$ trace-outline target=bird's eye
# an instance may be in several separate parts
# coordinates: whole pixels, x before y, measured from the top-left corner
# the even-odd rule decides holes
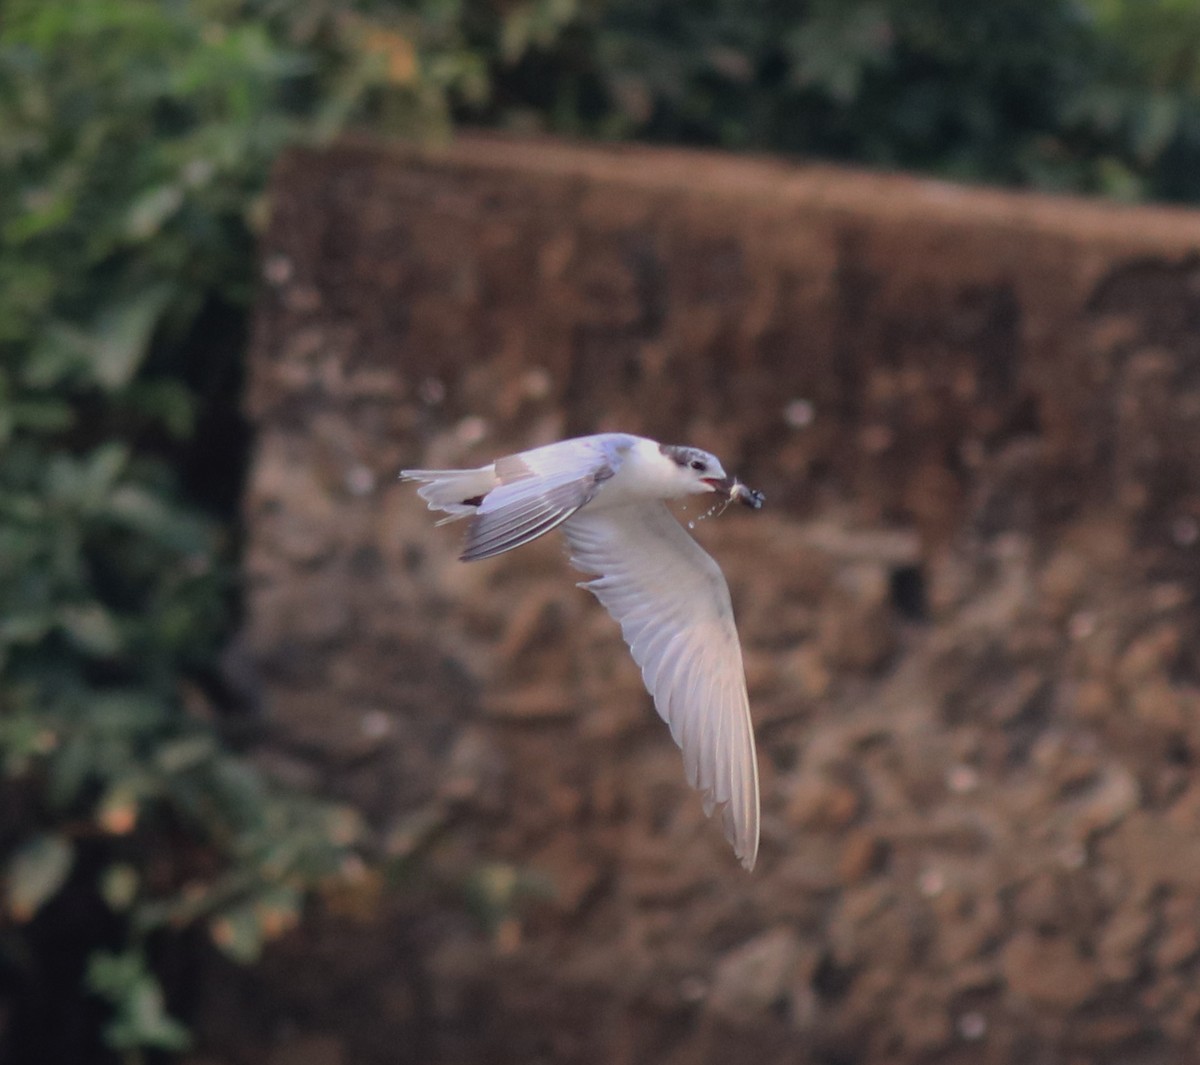
[[[691,468],[699,472],[706,472],[707,468],[706,464],[702,461],[698,460],[693,460],[690,464]]]

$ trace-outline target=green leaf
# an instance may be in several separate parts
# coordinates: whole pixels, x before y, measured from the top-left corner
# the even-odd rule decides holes
[[[59,737],[36,716],[28,712],[10,712],[0,716],[0,751],[4,775],[11,779],[28,774],[33,759],[45,754],[57,745]]]
[[[147,1047],[179,1052],[188,1049],[191,1044],[190,1033],[184,1025],[167,1014],[163,992],[157,980],[149,975],[132,989],[121,1013],[105,1030],[105,1041],[116,1049],[128,1049],[134,1047]]]
[[[49,762],[49,775],[47,783],[47,796],[50,804],[60,810],[64,810],[74,803],[93,776],[96,769],[96,754],[94,738],[90,732],[73,728]]]
[[[104,512],[109,519],[121,526],[146,537],[150,541],[182,555],[204,556],[211,548],[210,525],[193,514],[170,506],[167,501],[139,485],[123,484],[115,489],[104,502]]]
[[[224,912],[213,918],[209,924],[210,937],[219,949],[234,961],[243,964],[250,964],[258,960],[262,950],[264,934],[258,913],[252,905],[243,905]]]
[[[105,1030],[105,1042],[114,1050],[133,1050],[143,1047],[179,1052],[190,1047],[190,1036],[185,1026],[167,1014],[163,992],[157,980],[147,967],[146,958],[138,951],[132,950],[122,954],[98,952],[89,959],[86,980],[89,989],[109,1002],[116,1014]]]
[[[171,436],[178,440],[187,440],[192,436],[196,417],[195,397],[181,380],[161,379],[151,381],[141,380],[133,382],[126,397],[130,407],[139,414],[162,425]]]
[[[140,878],[135,867],[127,863],[115,863],[106,869],[100,878],[100,890],[105,901],[112,910],[120,912],[128,910],[136,898]]]
[[[87,458],[81,468],[83,480],[90,494],[97,495],[107,493],[125,468],[129,460],[129,448],[125,443],[113,441],[95,448]]]
[[[43,399],[41,400],[25,400],[14,403],[11,408],[11,417],[15,428],[30,430],[41,433],[53,433],[60,432],[70,427],[74,420],[74,412],[68,404],[57,399]]]
[[[142,193],[129,208],[125,223],[126,231],[131,238],[140,241],[149,239],[159,232],[167,220],[183,206],[186,192],[179,185],[172,183],[157,186]]]
[[[18,245],[62,225],[70,216],[76,205],[70,194],[50,189],[29,190],[22,198],[26,210],[3,226],[3,235],[6,241]]]
[[[21,376],[24,383],[32,388],[45,389],[60,386],[72,376],[78,374],[89,365],[87,338],[83,331],[66,323],[56,321],[47,323],[33,340],[22,363]]]
[[[97,321],[93,337],[93,375],[100,384],[110,391],[126,386],[132,379],[147,353],[153,332],[176,290],[174,284],[164,282],[147,286],[123,301],[105,310]]]
[[[54,616],[49,610],[10,615],[0,619],[0,644],[17,644],[30,645],[38,643],[54,626]]]
[[[163,744],[156,753],[155,759],[160,770],[171,776],[187,771],[208,760],[215,754],[217,747],[213,736],[205,734],[186,737]]]
[[[111,614],[97,602],[62,607],[59,613],[59,623],[62,629],[79,649],[94,657],[108,657],[118,653],[123,643],[119,627]]]
[[[9,862],[5,871],[7,883],[7,910],[18,923],[31,920],[46,902],[58,892],[66,881],[74,861],[74,848],[71,842],[59,835],[43,834],[30,840],[20,847]]]
[[[56,454],[48,464],[46,476],[46,495],[54,502],[74,508],[89,510],[102,506],[122,473],[129,459],[129,449],[124,443],[110,442],[97,447],[82,460],[65,453]]]

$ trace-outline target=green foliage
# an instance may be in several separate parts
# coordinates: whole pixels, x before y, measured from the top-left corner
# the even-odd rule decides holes
[[[213,394],[222,353],[196,355],[199,317],[216,306],[239,325],[254,287],[253,241],[269,166],[282,145],[327,135],[358,110],[384,110],[390,97],[411,126],[442,121],[441,90],[427,96],[419,72],[388,68],[387,46],[403,47],[404,37],[370,40],[361,24],[319,9],[227,0],[7,0],[0,26],[0,989],[43,978],[40,945],[71,912],[101,905],[109,918],[87,930],[87,988],[112,1008],[104,1037],[112,1049],[135,1058],[141,1048],[179,1049],[186,1032],[170,1015],[153,964],[156,942],[185,928],[201,926],[230,957],[251,961],[267,939],[294,924],[307,891],[337,871],[359,835],[353,815],[273,787],[222,739],[218,711],[193,679],[209,671],[236,618],[232,516],[201,505],[181,461],[213,443],[194,438],[213,407],[236,408],[237,396]],[[71,1012],[72,989],[62,988],[62,1012]],[[238,479],[237,467],[209,474]]]
[[[1200,8],[1191,0],[1085,0],[1085,5],[1094,20],[1096,27],[1106,40],[1120,43],[1121,60],[1117,73],[1123,72],[1123,81],[1127,84],[1158,90],[1200,92]]]
[[[147,965],[146,958],[140,951],[131,950],[119,955],[99,951],[90,958],[87,973],[87,982],[90,989],[110,1003],[114,1014],[106,1029],[106,1037],[109,1045],[118,1050],[132,1052],[145,1048],[172,1051],[186,1050],[190,1044],[187,1029],[167,1014],[161,986]]]
[[[530,124],[577,133],[778,151],[928,171],[956,178],[1103,193],[1129,198],[1200,199],[1200,6],[1192,0],[1008,0],[984,5],[943,0],[815,0],[792,4],[766,0],[598,0],[579,5],[557,34],[514,61],[501,52],[494,66],[495,94],[483,114],[489,121]]]

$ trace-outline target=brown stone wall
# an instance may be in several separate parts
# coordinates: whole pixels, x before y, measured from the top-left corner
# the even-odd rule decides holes
[[[287,156],[277,174],[248,393],[258,446],[247,497],[248,643],[269,697],[275,736],[262,758],[299,781],[360,806],[394,864],[417,848],[416,870],[360,921],[331,912],[273,952],[261,974],[233,977],[211,992],[209,1040],[260,1061],[270,1042],[283,1060],[486,1062],[1153,1063],[1193,1060],[1200,1017],[1200,215],[960,188],[936,182],[700,154],[474,138],[421,154],[358,144]],[[458,529],[440,528],[396,473],[403,465],[465,465],[561,436],[617,428],[709,448],[769,499],[763,513],[730,512],[695,529],[728,574],[743,638],[763,779],[763,843],[758,870],[746,876],[684,782],[681,763],[609,618],[575,583],[556,536],[486,564],[457,564]],[[466,914],[454,891],[463,881],[491,926]],[[532,892],[510,909],[511,873]]]

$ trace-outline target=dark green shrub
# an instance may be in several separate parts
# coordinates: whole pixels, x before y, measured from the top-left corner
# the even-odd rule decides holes
[[[520,5],[559,12],[563,32],[540,37],[515,61],[500,55],[493,63],[494,96],[484,113],[489,121],[533,125],[588,134],[784,152],[926,171],[962,179],[1112,194],[1127,198],[1200,199],[1200,7],[1191,0],[1014,0],[985,4],[938,0],[602,0]],[[498,33],[493,22],[473,22],[479,48]]]

